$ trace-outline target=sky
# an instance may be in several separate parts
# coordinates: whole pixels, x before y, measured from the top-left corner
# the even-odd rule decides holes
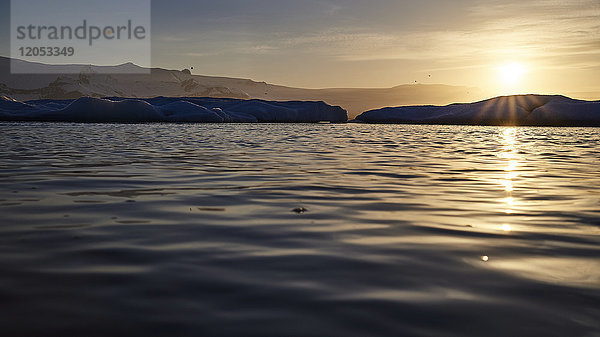
[[[165,1],[153,0],[152,5],[152,66],[179,70],[192,67],[195,74],[248,78],[259,81],[306,88],[353,87],[390,87],[403,84],[430,83],[477,87],[491,94],[532,93],[568,94],[575,97],[600,99],[600,0],[557,1],[553,0],[495,0],[481,1],[465,0],[443,1],[426,0],[414,1],[382,0],[307,0],[297,1],[275,0],[173,0]],[[0,0],[0,20],[4,34],[0,38],[0,53],[7,56],[9,1]]]

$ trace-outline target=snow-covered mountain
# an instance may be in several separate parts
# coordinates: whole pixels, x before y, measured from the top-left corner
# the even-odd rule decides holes
[[[118,96],[123,97],[154,97],[158,96],[181,97],[187,96],[233,98],[251,98],[248,94],[216,78],[202,77],[193,76],[189,71],[176,71],[160,69],[153,69],[147,74],[140,74],[139,66],[129,63],[113,67],[107,74],[106,67],[87,65],[48,65],[26,62],[36,74],[10,74],[10,58],[0,58],[0,94],[22,101],[38,99],[75,99],[83,96],[98,97]]]
[[[74,99],[85,96],[96,97],[113,97],[148,98],[160,96],[171,97],[203,97],[253,99],[260,99],[274,101],[296,100],[311,101],[323,101],[329,104],[340,106],[347,110],[350,118],[354,117],[364,111],[389,106],[424,104],[447,104],[455,102],[469,102],[484,98],[480,90],[474,88],[440,85],[403,85],[391,88],[375,89],[348,88],[328,89],[303,89],[270,84],[246,79],[193,75],[189,70],[169,70],[157,68],[149,69],[148,74],[140,74],[144,69],[131,63],[110,67],[104,67],[89,65],[50,65],[14,60],[40,74],[10,74],[11,59],[0,56],[0,95],[22,101],[42,99]]]

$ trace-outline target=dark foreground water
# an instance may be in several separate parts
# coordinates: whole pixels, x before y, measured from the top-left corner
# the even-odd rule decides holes
[[[0,131],[0,336],[600,336],[600,128],[520,128],[447,126],[258,124],[172,125],[2,124]],[[307,212],[292,212],[302,206]]]

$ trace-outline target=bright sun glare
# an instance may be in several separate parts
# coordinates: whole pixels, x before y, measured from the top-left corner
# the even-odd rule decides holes
[[[519,63],[511,63],[503,65],[499,69],[499,73],[505,85],[514,85],[518,84],[525,73],[526,69],[523,64]]]

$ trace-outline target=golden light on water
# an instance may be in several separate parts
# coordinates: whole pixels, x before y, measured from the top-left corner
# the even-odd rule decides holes
[[[515,204],[515,199],[511,196],[506,198],[504,199],[506,200],[504,200],[507,206],[507,207],[512,208]]]
[[[503,139],[506,147],[507,146],[514,146],[516,143],[516,128],[508,128],[503,131]]]
[[[512,192],[514,188],[513,189],[513,184],[509,177],[504,181],[505,191],[508,192]]]
[[[503,231],[508,232],[512,231],[512,226],[508,224],[503,224],[501,227]]]
[[[515,205],[515,200],[512,194],[514,190],[514,181],[519,175],[517,171],[516,171],[519,165],[518,158],[518,151],[516,147],[517,139],[516,135],[517,129],[515,128],[507,128],[502,131],[501,137],[502,151],[498,155],[500,158],[507,159],[506,166],[504,170],[506,173],[504,178],[501,182],[506,193],[504,201],[506,205],[505,213],[509,214],[513,213],[513,209]]]
[[[515,178],[518,174],[513,171],[518,167],[518,162],[515,160],[510,160],[509,162],[508,160],[508,165],[505,169],[508,173],[507,172],[507,177],[511,177],[509,179]]]

